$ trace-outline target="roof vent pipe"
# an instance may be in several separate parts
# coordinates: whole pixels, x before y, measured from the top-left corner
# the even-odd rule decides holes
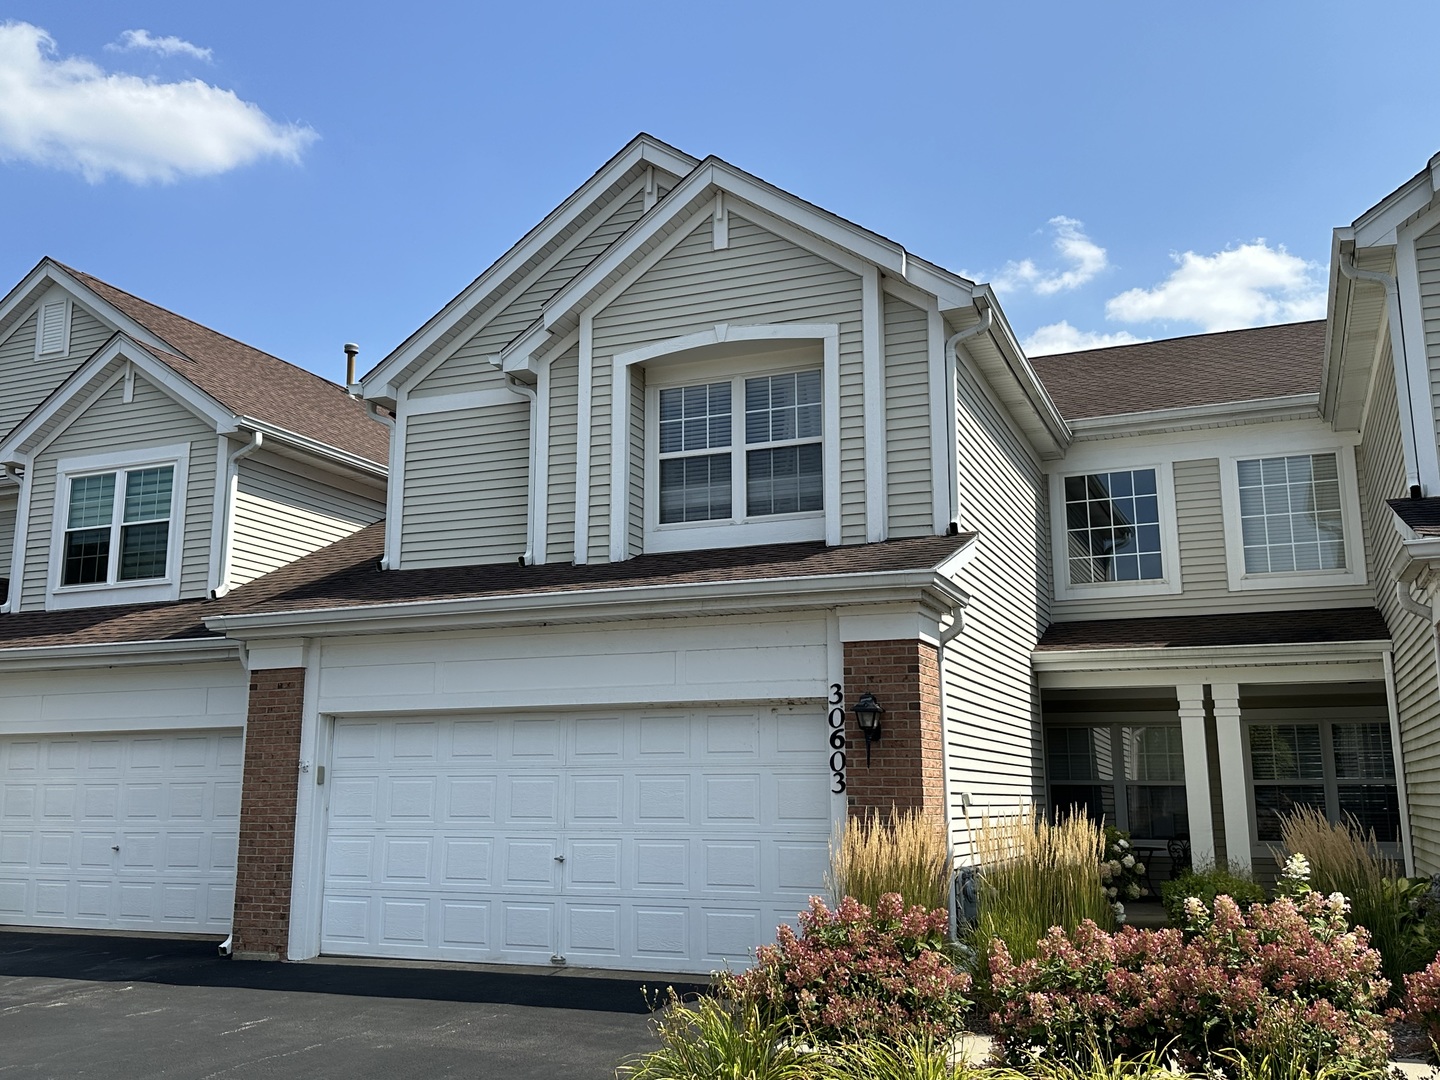
[[[346,374],[345,387],[348,394],[353,397],[358,397],[355,386],[356,376],[356,360],[359,350],[358,343],[345,343],[342,348],[346,356]]]

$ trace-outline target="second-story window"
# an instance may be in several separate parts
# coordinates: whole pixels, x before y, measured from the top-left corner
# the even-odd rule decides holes
[[[174,467],[170,465],[70,477],[62,555],[61,586],[76,586],[106,584],[164,578],[167,574]]]
[[[1069,578],[1070,585],[1115,581],[1146,581],[1163,579],[1164,575],[1156,469],[1147,468],[1068,476],[1064,482]]]
[[[1337,457],[1333,452],[1242,460],[1237,463],[1241,528],[1243,539],[1246,574],[1342,570],[1347,567]]]
[[[739,520],[823,511],[823,475],[821,373],[816,370],[736,378],[659,390],[658,424],[659,524]]]

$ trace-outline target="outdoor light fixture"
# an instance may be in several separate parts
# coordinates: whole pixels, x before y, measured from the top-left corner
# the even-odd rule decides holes
[[[852,708],[858,725],[865,737],[867,762],[867,768],[870,764],[871,744],[881,738],[881,717],[884,711],[872,694],[865,691]]]

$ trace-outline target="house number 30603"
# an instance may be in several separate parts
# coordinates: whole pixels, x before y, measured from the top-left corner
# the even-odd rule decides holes
[[[827,720],[829,729],[828,740],[831,751],[829,762],[833,781],[832,792],[837,794],[846,792],[846,751],[844,694],[841,684],[837,683],[830,686],[829,708]]]

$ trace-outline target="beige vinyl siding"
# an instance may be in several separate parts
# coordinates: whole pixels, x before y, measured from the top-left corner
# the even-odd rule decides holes
[[[340,539],[384,516],[384,502],[363,493],[341,488],[337,484],[295,474],[281,462],[257,457],[244,458],[238,465],[232,532],[229,584],[235,587]]]
[[[1433,633],[1425,621],[1401,610],[1394,594],[1394,577],[1389,568],[1401,549],[1401,538],[1387,499],[1405,497],[1407,488],[1392,360],[1388,344],[1381,353],[1371,405],[1363,422],[1357,456],[1363,511],[1370,523],[1369,567],[1375,589],[1374,596],[1392,634],[1396,692],[1401,730],[1401,747],[1408,793],[1417,874],[1440,872],[1440,687],[1437,678]]]
[[[1436,431],[1440,438],[1440,226],[1416,239],[1415,249],[1426,350]]]
[[[512,298],[502,301],[488,323],[475,332],[466,343],[411,390],[416,397],[481,389],[503,384],[503,377],[487,357],[497,354],[537,318],[546,302],[642,215],[644,194],[637,194],[622,204],[617,203],[600,224],[529,285]],[[577,227],[570,236],[584,230]]]
[[[1182,592],[1177,595],[1104,598],[1096,597],[1055,602],[1054,615],[1057,621],[1096,618],[1137,618],[1155,614],[1156,603],[1162,604],[1167,614],[1199,615],[1249,611],[1323,609],[1373,604],[1373,589],[1369,586],[1332,586],[1229,592],[1221,492],[1220,460],[1211,458],[1175,462],[1173,467]],[[1174,560],[1175,554],[1166,550],[1165,560]]]
[[[929,399],[928,320],[926,312],[887,294],[884,299],[884,359],[885,371],[888,535],[892,538],[930,535],[934,532],[932,492]]]
[[[551,362],[549,380],[549,423],[547,503],[548,507],[546,557],[548,562],[572,562],[574,555],[578,397],[578,346]]]
[[[116,383],[74,420],[35,460],[27,529],[24,587],[21,610],[44,609],[57,482],[57,462],[63,458],[130,451],[189,442],[189,456],[181,566],[181,599],[204,597],[208,592],[217,442],[215,430],[142,376],[136,374],[132,402],[123,402],[123,380]]]
[[[841,518],[843,543],[865,541],[861,285],[859,277],[745,220],[737,204],[729,210],[729,247],[714,250],[710,214],[696,215],[685,238],[594,318],[589,550],[591,560],[609,557],[611,357],[616,353],[728,323],[834,322],[840,325],[840,396]],[[757,343],[757,352],[775,348],[774,343]]]
[[[957,426],[961,496],[961,528],[979,532],[975,555],[962,571],[958,583],[974,598],[964,614],[964,631],[946,648],[942,676],[952,818],[952,836],[961,859],[969,856],[969,844],[960,810],[962,793],[968,794],[976,813],[985,808],[1008,809],[1041,798],[1041,742],[1038,697],[1030,666],[1031,653],[1048,619],[1049,567],[1046,483],[1036,457],[991,398],[979,376],[962,363],[957,386]]]
[[[0,345],[0,384],[5,388],[0,397],[0,434],[9,432],[86,360],[113,334],[113,329],[76,303],[71,308],[70,350],[65,355],[37,360],[35,354],[38,312],[27,317]]]
[[[516,403],[414,416],[407,418],[400,554],[402,569],[516,561],[527,549],[528,437],[530,404],[517,398]]]
[[[17,516],[18,493],[12,492],[0,497],[0,578],[8,579],[10,577]]]

